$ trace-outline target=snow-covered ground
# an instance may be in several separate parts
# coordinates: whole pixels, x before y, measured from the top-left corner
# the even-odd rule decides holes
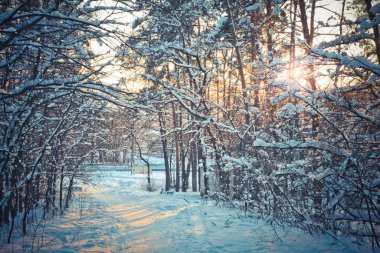
[[[211,203],[202,204],[199,195],[195,193],[188,193],[160,194],[159,191],[150,193],[143,190],[146,180],[144,175],[130,175],[130,172],[117,171],[107,172],[100,174],[94,174],[96,186],[83,186],[83,192],[79,192],[70,210],[63,216],[49,221],[43,225],[43,236],[37,236],[34,240],[34,250],[41,252],[372,252],[371,248],[360,248],[348,239],[336,242],[325,236],[313,237],[295,229],[274,227],[259,219],[246,218],[244,214],[232,209],[215,206]],[[31,238],[21,238],[10,245],[0,245],[0,252],[30,252]],[[153,181],[160,188],[164,184],[163,172],[154,172]]]

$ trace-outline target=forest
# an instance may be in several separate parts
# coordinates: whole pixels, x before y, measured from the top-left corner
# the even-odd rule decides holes
[[[148,169],[147,191],[157,191],[149,178],[150,162],[143,158],[150,154],[163,159],[165,172],[164,191],[197,192],[215,201],[269,219],[275,223],[297,227],[311,234],[352,237],[375,248],[380,246],[380,2],[370,0],[55,0],[1,0],[0,5],[0,232],[6,234],[7,243],[11,242],[17,223],[24,235],[31,233],[29,228],[36,216],[45,219],[63,214],[70,206],[76,184],[89,181],[85,168],[92,164],[133,164],[133,159],[142,158]]]

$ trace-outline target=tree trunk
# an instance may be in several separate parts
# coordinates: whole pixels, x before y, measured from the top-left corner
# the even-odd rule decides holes
[[[294,67],[295,61],[295,40],[296,24],[296,20],[297,14],[296,16],[297,10],[297,0],[291,0],[291,5],[290,9],[289,14],[291,25],[290,43],[289,58],[289,65],[290,71],[292,71]]]
[[[380,64],[380,38],[379,25],[375,25],[374,27],[373,25],[374,39],[374,40],[376,48],[376,53],[378,60],[378,64]],[[365,0],[367,13],[368,13],[370,21],[373,21],[376,15],[369,10],[373,7],[372,6],[371,0]]]
[[[180,131],[179,135],[180,149],[181,169],[182,173],[182,191],[185,192],[186,192],[188,186],[187,181],[188,183],[188,176],[186,172],[186,163],[185,148],[184,144],[183,127],[183,121],[182,112],[180,112],[179,117],[179,123]]]
[[[241,84],[243,101],[244,107],[245,122],[248,126],[250,124],[249,107],[247,99],[246,83],[245,79],[244,68],[242,57],[239,44],[238,43],[237,33],[234,19],[229,1],[230,0],[225,0],[226,2],[228,18],[230,22],[231,26],[231,32],[233,40],[233,45],[235,49],[237,61],[238,61],[238,68]]]
[[[73,173],[71,177],[70,176],[69,184],[66,196],[65,207],[65,208],[69,208],[69,204],[72,194],[72,189],[74,182],[75,174],[75,170],[71,173]]]
[[[173,122],[173,126],[175,130],[174,132],[175,146],[175,164],[176,166],[175,171],[176,171],[175,188],[176,192],[179,192],[180,186],[180,153],[179,140],[179,136],[177,132],[177,128],[178,126],[176,109],[174,103],[172,105]]]
[[[26,183],[25,188],[24,205],[24,210],[22,222],[22,231],[23,235],[26,235],[27,231],[26,230],[27,219],[30,208],[30,200],[29,202],[30,194],[30,186],[31,182],[29,179]]]
[[[169,161],[168,152],[167,141],[165,125],[163,118],[162,112],[159,112],[158,114],[160,129],[161,139],[163,150],[164,159],[165,167],[165,189],[167,192],[170,188],[170,174]]]
[[[299,8],[300,6],[302,28],[303,34],[307,44],[307,53],[310,54],[310,50],[313,45],[314,29],[314,19],[316,4],[316,0],[312,0],[311,18],[310,25],[310,31],[307,20],[307,15],[305,1],[303,0],[299,0]],[[311,62],[309,62],[307,68],[308,66],[308,74],[307,79],[310,85],[312,90],[316,91],[317,90],[316,85],[316,81],[313,75],[315,71],[314,70],[314,64]],[[312,136],[316,136],[317,134],[318,123],[317,122],[317,116],[315,115],[311,115],[312,132]]]
[[[197,191],[197,180],[198,182],[197,173],[198,168],[197,161],[197,150],[195,140],[193,140],[193,141],[190,145],[191,150],[189,159],[191,164],[192,178],[192,191],[195,192]]]
[[[59,193],[59,202],[60,210],[61,214],[63,210],[63,187],[64,175],[63,171],[64,173],[64,166],[61,166],[60,176]]]

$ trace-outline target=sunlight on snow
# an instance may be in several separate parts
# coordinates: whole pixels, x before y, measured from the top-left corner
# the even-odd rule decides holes
[[[107,211],[115,215],[116,217],[124,219],[127,223],[125,224],[130,227],[140,227],[150,225],[158,221],[162,220],[178,215],[181,211],[185,209],[186,207],[179,208],[174,210],[161,211],[157,210],[150,210],[143,208],[140,206],[136,206],[135,203],[129,203],[127,207],[125,204],[120,204],[107,207]]]

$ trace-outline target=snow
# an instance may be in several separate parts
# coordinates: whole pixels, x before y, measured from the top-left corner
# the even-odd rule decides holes
[[[296,117],[300,111],[300,109],[296,107],[298,106],[291,103],[287,103],[282,107],[275,113],[277,117],[281,117],[286,119],[290,119]]]
[[[264,4],[260,2],[258,3],[256,3],[247,7],[246,10],[249,12],[254,12],[259,10],[264,7]]]
[[[374,4],[370,10],[373,14],[380,13],[380,3],[376,3],[375,6]]]
[[[255,146],[266,146],[267,143],[263,140],[258,138],[253,142],[254,147]]]
[[[51,103],[46,107],[48,108],[52,108],[56,106],[56,104],[55,103]]]
[[[220,19],[219,19],[214,31],[210,34],[210,37],[214,37],[218,35],[222,29],[227,23],[228,22],[228,18],[225,14],[224,16],[221,16]]]
[[[40,229],[44,232],[44,236],[34,238],[34,251],[39,248],[38,252],[361,252],[369,252],[370,248],[359,248],[349,240],[343,238],[339,241],[334,241],[326,236],[312,236],[293,228],[271,225],[262,219],[247,216],[242,212],[230,208],[217,206],[209,199],[207,203],[202,203],[198,193],[186,193],[160,194],[159,191],[150,193],[143,190],[146,180],[144,175],[132,175],[124,171],[112,171],[101,174],[91,173],[97,185],[81,185],[83,192],[77,192],[76,198],[70,210],[63,216],[40,224]],[[0,244],[0,252],[24,252],[31,248],[32,237],[20,237],[11,244]],[[152,176],[154,183],[160,187],[164,184],[164,172],[154,172]]]
[[[151,165],[164,165],[164,159],[159,157],[149,156],[143,155],[143,158],[147,160],[150,164]],[[139,156],[136,156],[135,158],[137,161],[136,162],[141,165],[145,165],[145,162],[142,161]]]
[[[380,75],[380,66],[371,62],[368,60],[362,57],[355,57],[351,58],[347,56],[342,56],[342,55],[329,52],[322,50],[323,49],[312,48],[311,50],[314,54],[319,55],[325,58],[332,59],[340,61],[340,63],[348,67],[353,68],[362,68],[368,70],[377,75]]]
[[[275,67],[279,65],[281,66],[286,64],[285,63],[282,59],[274,59],[269,65],[269,67]]]

